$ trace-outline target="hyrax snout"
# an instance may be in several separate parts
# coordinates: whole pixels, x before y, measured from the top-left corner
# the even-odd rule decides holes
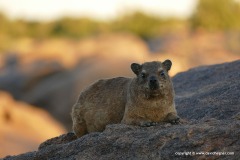
[[[175,107],[173,86],[170,78],[167,72],[171,69],[172,63],[169,59],[163,62],[155,61],[151,62],[147,62],[141,65],[136,63],[131,64],[131,69],[136,75],[136,77],[132,78],[119,77],[110,79],[100,80],[94,83],[82,91],[77,102],[73,107],[72,111],[73,129],[74,133],[79,137],[90,132],[103,131],[108,124],[123,123],[133,125],[148,126],[155,125],[159,122],[163,122],[178,123],[179,121]]]

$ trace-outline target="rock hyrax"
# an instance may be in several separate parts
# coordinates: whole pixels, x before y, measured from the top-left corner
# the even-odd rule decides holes
[[[164,122],[177,123],[180,121],[175,108],[174,97],[174,91],[172,83],[168,74],[172,64],[170,60],[166,60],[162,63],[157,61],[147,62],[141,65],[136,63],[131,64],[132,71],[136,74],[136,78],[129,78],[119,77],[110,79],[100,80],[91,85],[81,92],[80,96],[77,102],[73,107],[72,112],[73,130],[78,137],[79,137],[90,132],[103,131],[108,124],[121,123],[133,125],[146,126],[156,125],[159,122]]]

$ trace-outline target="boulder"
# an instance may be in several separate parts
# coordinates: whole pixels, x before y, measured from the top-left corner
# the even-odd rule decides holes
[[[208,66],[198,67],[182,73],[177,74],[173,79],[176,95],[176,102],[177,110],[182,119],[183,119],[179,125],[172,125],[167,123],[163,123],[150,127],[142,127],[120,124],[116,124],[108,125],[103,132],[91,133],[77,139],[73,133],[69,133],[43,142],[39,147],[38,151],[30,152],[15,156],[8,156],[3,159],[10,160],[32,159],[36,160],[49,159],[56,160],[60,159],[64,160],[83,159],[138,159],[207,159],[231,159],[236,160],[240,159],[240,80],[240,60],[234,62]]]
[[[60,135],[66,132],[63,126],[62,126],[51,117],[47,112],[33,106],[31,106],[23,102],[15,101],[10,95],[6,93],[1,91],[0,94],[0,153],[0,157],[5,156],[9,154],[17,154],[29,151],[36,150],[39,144],[40,143],[54,136]]]

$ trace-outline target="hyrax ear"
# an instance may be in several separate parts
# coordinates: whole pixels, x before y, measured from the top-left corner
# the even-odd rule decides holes
[[[172,63],[170,60],[166,60],[161,64],[163,64],[167,71],[169,71],[171,69]]]
[[[132,63],[131,66],[132,71],[137,75],[140,73],[142,66],[141,65],[136,63]]]

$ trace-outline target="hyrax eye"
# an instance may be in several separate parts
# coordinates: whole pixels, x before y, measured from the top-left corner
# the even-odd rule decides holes
[[[144,78],[146,77],[146,74],[145,73],[141,73],[141,77]]]
[[[165,76],[165,75],[164,71],[161,71],[160,74],[160,76]]]

